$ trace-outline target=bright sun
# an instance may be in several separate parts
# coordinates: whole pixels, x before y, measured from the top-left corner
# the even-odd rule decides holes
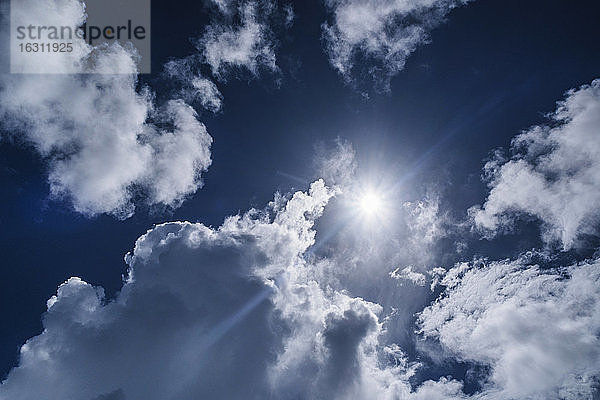
[[[364,216],[370,218],[381,215],[384,211],[384,202],[383,198],[380,193],[372,190],[368,190],[361,195],[357,200],[357,205],[360,213]]]

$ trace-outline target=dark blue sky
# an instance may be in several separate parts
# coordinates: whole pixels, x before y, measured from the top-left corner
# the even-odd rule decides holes
[[[545,120],[565,91],[596,79],[600,70],[600,4],[594,1],[479,1],[453,11],[447,22],[432,32],[430,44],[421,47],[408,59],[405,69],[392,80],[391,94],[372,94],[367,100],[346,86],[330,65],[321,45],[321,24],[327,18],[324,6],[318,1],[298,1],[293,4],[296,17],[293,27],[281,38],[278,53],[281,74],[263,72],[258,80],[243,74],[219,85],[224,97],[224,111],[200,116],[215,141],[212,148],[213,164],[204,176],[205,186],[175,211],[143,210],[128,220],[118,221],[107,215],[89,219],[72,212],[67,204],[49,200],[44,161],[24,145],[0,142],[0,248],[2,252],[1,312],[7,322],[0,327],[0,361],[3,375],[17,362],[18,348],[28,338],[41,332],[40,316],[46,308],[45,302],[70,275],[103,287],[111,294],[121,287],[121,275],[127,271],[122,256],[132,248],[137,237],[157,223],[170,220],[200,221],[208,225],[219,225],[225,217],[254,206],[260,207],[271,199],[275,190],[305,189],[306,184],[288,177],[292,174],[308,182],[316,176],[313,162],[316,144],[330,143],[339,136],[355,144],[359,159],[366,163],[372,158],[401,172],[406,199],[420,199],[429,186],[441,187],[446,205],[460,217],[469,206],[484,201],[485,185],[480,181],[481,167],[493,148],[509,146],[510,139],[520,131]],[[200,34],[207,19],[200,1],[176,2],[153,0],[152,7],[153,71],[169,59],[183,57],[194,50],[189,38]],[[534,238],[523,237],[511,254],[502,254],[503,244],[494,247],[495,254],[484,255],[506,257],[536,243]],[[163,79],[156,74],[141,78],[160,94],[165,89]],[[482,242],[480,252],[492,252],[489,246]]]

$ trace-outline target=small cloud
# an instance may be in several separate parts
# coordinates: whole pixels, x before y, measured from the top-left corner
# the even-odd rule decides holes
[[[285,27],[290,27],[293,20],[293,11],[290,5],[283,8],[284,16],[280,18],[277,12],[277,5],[270,1],[263,2],[251,1],[225,1],[221,0],[216,2],[222,12],[222,18],[213,20],[206,28],[204,33],[196,43],[203,60],[210,68],[213,75],[220,79],[224,80],[229,72],[243,67],[256,77],[261,68],[271,72],[280,71],[277,65],[275,51],[278,44],[274,37],[273,29],[279,24]]]
[[[338,137],[332,146],[328,146],[323,143],[319,143],[316,147],[315,158],[314,162],[319,176],[323,178],[329,184],[339,186],[343,188],[347,188],[351,186],[356,177],[357,166],[356,153],[351,143]]]
[[[424,274],[417,272],[413,271],[413,266],[408,266],[401,270],[400,271],[400,267],[399,267],[389,273],[391,278],[399,280],[404,280],[409,281],[416,285],[421,286],[425,286],[426,282],[426,278]]]
[[[360,86],[360,76],[370,76],[377,91],[389,91],[390,79],[403,69],[408,58],[419,46],[429,42],[429,31],[443,22],[444,18],[451,10],[468,2],[468,0],[422,0],[407,2],[367,2],[360,0],[326,0],[326,4],[331,14],[331,22],[323,24],[323,34],[330,63],[346,82],[354,86]]]

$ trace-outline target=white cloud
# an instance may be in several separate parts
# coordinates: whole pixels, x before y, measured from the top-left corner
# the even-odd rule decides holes
[[[346,290],[354,296],[360,296],[380,304],[387,313],[394,309],[393,315],[386,319],[386,336],[393,342],[405,345],[412,340],[412,329],[406,327],[414,320],[414,313],[420,311],[430,295],[430,291],[422,287],[428,282],[436,279],[428,276],[427,271],[439,263],[436,257],[439,247],[439,240],[447,235],[448,218],[441,208],[438,196],[432,193],[420,201],[403,201],[404,192],[397,190],[394,171],[381,168],[382,160],[377,160],[374,166],[363,158],[359,164],[354,147],[349,143],[338,138],[332,146],[319,145],[315,164],[320,175],[340,188],[340,195],[329,207],[329,211],[319,223],[319,241],[316,248],[310,250],[324,258],[316,260],[318,277],[314,278],[323,286],[330,286],[338,290]],[[369,192],[377,194],[380,200],[379,208],[370,216],[365,216],[360,206],[362,196]],[[408,280],[416,284],[403,284]]]
[[[163,132],[150,138],[149,143],[153,149],[153,155],[148,174],[144,183],[149,188],[151,203],[165,204],[173,206],[179,206],[187,195],[196,191],[201,185],[200,177],[198,171],[204,170],[211,164],[210,149],[212,139],[208,134],[203,124],[197,120],[195,111],[181,100],[173,100],[167,103],[164,113],[171,121],[174,127],[173,132]]]
[[[222,108],[223,104],[223,96],[215,83],[198,72],[197,70],[201,63],[197,54],[191,56],[179,59],[171,60],[164,65],[163,73],[166,78],[179,84],[177,95],[187,102],[191,103],[198,102],[200,106],[209,111],[215,113],[219,112]]]
[[[218,7],[221,12],[225,13],[229,13],[235,0],[209,0],[213,3]]]
[[[446,274],[446,270],[440,267],[436,267],[427,272],[427,273],[431,278],[430,290],[433,292],[438,285]]]
[[[105,298],[103,289],[71,277],[49,301],[43,320],[44,331],[23,345],[19,362],[0,387],[0,400],[59,399],[180,399],[204,397],[219,399],[242,398],[313,399],[466,399],[461,382],[448,377],[411,385],[410,381],[422,364],[411,362],[388,334],[389,315],[382,319],[383,307],[320,282],[319,264],[304,255],[315,242],[314,224],[335,192],[320,180],[313,183],[307,193],[297,192],[286,201],[280,195],[266,208],[227,218],[220,228],[209,228],[200,223],[174,222],[156,226],[138,239],[132,252],[125,257],[130,269],[123,287],[113,300]],[[489,366],[492,372],[475,398],[580,398],[591,393],[600,362],[597,332],[600,328],[600,260],[556,270],[543,270],[523,260],[458,265],[445,274],[438,270],[431,273],[446,287],[440,298],[419,315],[420,327],[428,340],[438,340],[450,359]]]
[[[76,278],[69,279],[48,302],[48,310],[43,319],[44,331],[23,344],[19,365],[11,371],[0,387],[0,400],[49,399],[180,399],[206,397],[218,399],[242,398],[327,398],[332,399],[355,398],[405,399],[460,398],[461,383],[454,381],[427,382],[414,392],[408,382],[415,370],[397,346],[388,346],[378,342],[384,328],[379,320],[381,306],[321,286],[313,279],[315,266],[305,260],[303,254],[314,241],[313,220],[319,216],[333,193],[321,181],[311,184],[310,193],[297,192],[287,203],[278,198],[265,211],[253,210],[243,215],[228,218],[220,228],[213,229],[198,223],[177,222],[158,225],[137,240],[134,251],[126,256],[130,271],[121,291],[112,299],[106,299],[103,290]],[[392,359],[392,363],[382,363],[382,356]]]
[[[167,78],[176,80],[181,86],[177,92],[178,96],[195,105],[198,104],[205,109],[215,113],[222,109],[223,97],[216,84],[201,71],[205,65],[209,67],[213,77],[222,82],[226,81],[228,76],[244,70],[248,71],[253,77],[258,77],[262,69],[275,73],[279,71],[276,61],[276,50],[278,43],[275,33],[276,30],[290,27],[294,17],[293,11],[290,5],[281,7],[272,1],[220,0],[211,0],[216,7],[210,14],[210,22],[201,37],[195,41],[197,52],[187,57],[171,60],[164,65],[164,74]]]
[[[445,225],[449,221],[447,217],[440,209],[439,198],[436,196],[427,196],[425,199],[414,202],[406,202],[403,204],[404,210],[408,213],[407,218],[407,228],[409,231],[409,239],[413,248],[419,249],[423,252],[430,252],[431,248],[439,238],[443,237],[447,234]]]
[[[217,1],[222,18],[214,18],[199,42],[199,53],[184,59],[170,61],[165,67],[165,76],[180,86],[174,98],[163,106],[155,106],[153,93],[147,88],[138,88],[135,50],[114,45],[88,46],[83,39],[73,38],[74,51],[65,57],[38,57],[35,62],[57,71],[82,71],[86,74],[4,74],[1,78],[0,106],[2,123],[9,136],[39,152],[48,165],[50,190],[53,197],[68,200],[76,211],[88,216],[111,214],[119,218],[127,218],[133,214],[137,205],[178,207],[184,199],[197,191],[202,185],[201,174],[211,165],[210,148],[212,140],[193,109],[187,106],[183,100],[217,113],[222,107],[223,97],[216,85],[197,71],[203,61],[210,65],[215,75],[220,77],[233,68],[246,68],[256,75],[262,66],[275,72],[275,42],[270,24],[280,17],[274,3]],[[40,26],[79,26],[85,19],[84,4],[77,0],[43,1],[24,0],[13,8],[14,13]],[[239,26],[220,20],[236,18],[238,12],[241,20]],[[287,23],[291,14],[287,8]]]
[[[345,187],[349,187],[355,179],[357,169],[356,152],[351,143],[340,138],[337,138],[332,146],[327,146],[323,143],[319,143],[316,147],[316,151],[314,163],[318,174],[329,184]]]
[[[572,399],[591,398],[600,366],[600,357],[598,332],[600,328],[600,259],[557,270],[545,270],[535,265],[530,266],[525,257],[519,260],[484,263],[462,263],[449,270],[441,284],[447,287],[438,300],[420,314],[419,321],[424,336],[438,340],[450,357],[491,366],[490,382],[485,382],[482,398],[555,399]]]
[[[332,65],[348,83],[354,83],[360,79],[362,64],[367,64],[364,69],[383,90],[389,90],[389,82],[392,77],[404,68],[405,62],[418,46],[427,42],[430,30],[436,27],[453,8],[464,4],[469,0],[419,0],[415,1],[397,0],[325,0],[326,4],[332,15],[332,22],[324,25],[324,35],[327,46],[326,50]]]
[[[482,208],[474,207],[470,211],[476,225],[492,236],[498,229],[510,227],[518,214],[530,214],[543,222],[543,235],[546,242],[560,241],[565,249],[572,247],[580,234],[596,234],[599,220],[600,188],[600,142],[598,138],[600,122],[600,79],[589,84],[568,92],[564,101],[560,102],[556,111],[551,115],[552,123],[546,126],[535,126],[516,137],[512,143],[512,158],[507,161],[498,156],[486,164],[486,171],[490,178],[490,193]]]
[[[214,230],[203,225],[179,222],[159,225],[138,239],[134,251],[126,257],[131,269],[123,288],[114,300],[105,300],[102,288],[96,288],[78,278],[68,279],[48,303],[48,311],[44,317],[44,332],[28,341],[21,350],[20,365],[12,371],[0,388],[0,399],[91,399],[117,392],[125,398],[163,399],[176,398],[197,398],[201,395],[213,398],[264,398],[268,395],[265,372],[281,348],[281,339],[273,328],[282,324],[274,313],[273,296],[281,289],[259,276],[269,269],[277,273],[286,268],[285,262],[297,263],[298,252],[311,244],[310,220],[304,218],[304,213],[318,215],[330,195],[322,183],[313,184],[311,194],[298,194],[277,213],[277,221],[267,221],[264,214],[254,211],[239,217],[231,217],[218,229]]]
[[[220,92],[216,86],[213,82],[205,78],[199,77],[195,77],[191,82],[192,87],[194,88],[201,100],[202,106],[214,112],[218,111],[222,105],[222,96]]]
[[[247,69],[254,75],[258,75],[260,67],[273,72],[278,70],[276,62],[275,48],[277,44],[273,37],[273,33],[269,24],[268,20],[275,5],[269,1],[261,3],[255,1],[235,2],[228,2],[218,1],[219,8],[224,12],[225,21],[213,21],[205,30],[204,34],[199,40],[197,46],[205,61],[210,67],[213,74],[219,78],[223,79],[226,72],[241,68]],[[240,20],[239,24],[233,22],[233,18],[237,16]]]
[[[135,210],[135,197],[141,195],[143,203],[149,205],[160,204],[176,208],[186,196],[195,192],[202,184],[200,176],[210,165],[210,150],[211,138],[193,110],[176,99],[158,109],[153,102],[153,94],[147,89],[136,90],[137,78],[134,53],[118,45],[90,47],[81,39],[74,38],[76,53],[72,58],[53,58],[57,70],[75,63],[81,63],[86,74],[5,74],[1,76],[2,89],[0,100],[2,122],[11,137],[33,147],[48,163],[50,189],[53,196],[66,199],[71,202],[75,210],[89,216],[106,213],[122,218],[129,217]],[[62,0],[60,8],[51,1],[27,1],[18,4],[21,11],[32,11],[40,25],[56,25],[77,26],[84,17],[84,10],[77,0]],[[160,128],[152,121],[159,121],[167,126],[172,125],[172,130]]]
[[[413,266],[409,266],[402,269],[399,267],[390,272],[390,277],[394,279],[401,280],[406,280],[411,282],[416,285],[420,286],[424,286],[426,283],[426,276],[421,273],[413,271]]]

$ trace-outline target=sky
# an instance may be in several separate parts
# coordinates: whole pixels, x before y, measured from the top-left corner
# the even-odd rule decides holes
[[[138,74],[132,49],[116,45],[92,46],[77,42],[72,58],[52,60],[55,69],[83,61],[83,74],[9,74],[8,33],[9,4],[3,4],[0,88],[1,263],[0,400],[33,399],[127,400],[132,399],[600,399],[600,98],[599,5],[594,1],[328,0],[321,1],[213,0],[172,2],[152,0],[152,74]],[[78,0],[22,0],[18,6],[37,21],[77,25],[84,21],[84,7]]]

